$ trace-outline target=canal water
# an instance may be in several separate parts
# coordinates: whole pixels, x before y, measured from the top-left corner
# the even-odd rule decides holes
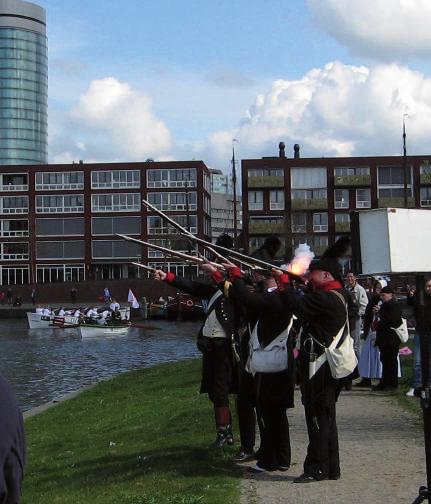
[[[199,356],[195,341],[199,326],[198,322],[178,322],[156,321],[141,322],[144,328],[131,327],[127,336],[100,337],[81,339],[75,330],[47,329],[28,330],[26,320],[1,320],[0,325],[0,373],[12,384],[22,410],[25,411],[77,390],[82,387],[124,372],[161,363],[178,361]]]

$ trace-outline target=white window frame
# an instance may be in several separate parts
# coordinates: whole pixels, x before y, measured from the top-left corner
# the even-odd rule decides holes
[[[313,231],[316,232],[327,232],[328,230],[328,213],[326,212],[320,212],[316,213],[313,213]],[[326,224],[315,224],[315,219],[319,216],[318,220],[322,220],[322,216],[326,216]]]
[[[141,209],[141,193],[105,193],[101,194],[91,194],[91,210],[93,213],[118,212],[139,212]],[[108,199],[108,204],[98,204],[101,197]],[[123,197],[126,202],[120,202]],[[118,199],[118,203],[114,201]]]
[[[4,242],[0,244],[1,246],[0,251],[1,249],[0,258],[2,261],[21,260],[28,260],[29,258],[29,246],[28,242]],[[4,248],[5,250],[5,246],[15,244],[17,243],[19,244],[23,244],[27,245],[27,253],[5,253]]]
[[[141,187],[140,170],[100,170],[91,172],[91,189],[124,189],[128,188],[132,189]],[[109,174],[110,180],[101,182],[98,180],[103,172],[104,175]],[[131,174],[130,180],[128,180],[128,174]],[[125,178],[127,180],[121,180]]]
[[[184,187],[193,188],[197,188],[197,173],[196,168],[182,168],[170,169],[166,168],[160,169],[154,169],[152,168],[147,170],[146,175],[147,188],[186,188]],[[179,171],[183,171],[187,170],[189,173],[188,178],[181,180],[171,180],[171,176],[172,172]],[[164,176],[166,173],[166,178],[163,178],[159,181],[149,181],[149,172],[161,172]]]
[[[189,211],[197,211],[197,193],[194,191],[187,192],[157,192],[147,193],[148,202],[150,199],[150,195],[161,195],[161,203],[152,203],[155,207],[162,211],[166,210],[175,211],[187,211],[187,207]],[[174,199],[173,195],[177,195],[179,194],[184,195],[184,203],[171,203],[171,199]],[[189,197],[189,201],[187,205],[186,198],[186,193]],[[163,197],[165,197],[166,201],[163,201]],[[191,201],[193,196],[194,202]]]
[[[348,189],[335,189],[334,192],[334,208],[337,209],[348,209],[349,207],[349,197],[350,197]],[[337,192],[338,191],[347,192],[347,200],[337,200],[336,196]]]
[[[76,171],[74,172],[36,172],[35,177],[35,191],[45,191],[68,190],[84,190],[84,171]],[[51,174],[59,175],[63,182],[52,184],[43,182],[44,175],[53,175]],[[64,181],[68,179],[66,175],[70,175],[71,174],[79,174],[82,178],[82,182],[71,183]],[[37,182],[40,175],[42,178],[42,182]]]
[[[6,197],[0,197],[0,214],[8,215],[9,214],[28,214],[29,208],[29,200],[28,196],[8,196]],[[23,198],[27,201],[27,206],[23,207],[12,206],[5,208],[4,207],[4,200],[7,198]]]
[[[368,188],[358,188],[360,189],[356,189],[355,196],[356,204],[356,208],[371,208],[371,190]],[[368,190],[370,194],[370,199],[368,200],[359,200],[358,193],[359,195],[359,191],[365,191],[363,190]]]
[[[285,198],[284,191],[282,190],[271,190],[270,193],[270,210],[284,210],[285,206]],[[282,201],[279,201],[279,195],[281,195],[281,197]],[[273,200],[273,196],[275,196],[275,200]]]
[[[27,224],[27,230],[22,230],[24,231],[18,230],[19,231],[4,230],[4,224],[5,222],[9,222],[14,219],[1,219],[0,222],[0,236],[3,237],[29,237],[28,219],[23,219]],[[15,219],[18,220],[20,219]]]
[[[248,209],[254,211],[259,210],[263,210],[263,191],[248,191]],[[257,201],[258,198],[256,198],[257,195],[261,195],[260,201]],[[253,194],[253,199],[252,197]]]
[[[51,198],[51,195],[36,195],[36,214],[57,213],[84,213],[84,194],[68,194],[64,195],[55,195],[56,198],[60,198],[62,201],[62,205],[58,206],[51,206],[43,204],[43,198]],[[81,197],[82,201],[82,205],[74,206],[66,206],[65,201],[67,201],[67,198],[71,198],[73,197]]]

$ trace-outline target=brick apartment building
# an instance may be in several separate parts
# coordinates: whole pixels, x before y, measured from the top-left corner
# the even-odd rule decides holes
[[[262,244],[266,236],[273,234],[279,235],[285,245],[281,254],[290,257],[293,248],[300,243],[308,243],[317,256],[338,237],[350,233],[350,211],[386,207],[404,207],[404,158],[400,156],[383,157],[296,158],[272,157],[257,159],[247,159],[242,162],[243,225],[245,242],[250,252]],[[408,208],[431,208],[431,156],[407,156],[405,165],[408,176]]]
[[[203,161],[173,162],[112,163],[102,164],[41,165],[3,166],[0,175],[0,285],[13,285],[57,282],[135,278],[143,273],[130,262],[138,260],[150,265],[161,265],[181,274],[185,270],[182,262],[171,258],[165,259],[161,253],[121,239],[115,234],[120,233],[188,252],[191,246],[175,234],[160,217],[147,211],[141,200],[146,199],[202,238],[210,239],[210,174]]]

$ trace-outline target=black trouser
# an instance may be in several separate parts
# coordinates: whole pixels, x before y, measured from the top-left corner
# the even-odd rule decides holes
[[[242,369],[239,372],[239,386],[237,398],[237,410],[239,425],[241,445],[241,449],[248,453],[254,451],[256,418],[255,410],[254,383],[253,375]]]
[[[256,382],[256,390],[257,414],[261,440],[258,456],[257,464],[261,467],[270,470],[275,470],[282,466],[286,467],[290,466],[291,460],[291,451],[289,430],[289,426],[286,411],[285,389],[286,385],[286,372],[280,373],[258,373],[255,378]]]
[[[398,357],[399,347],[394,345],[386,346],[380,348],[380,358],[382,365],[382,378],[381,382],[382,386],[387,387],[398,387]]]
[[[231,390],[234,372],[232,358],[232,351],[230,341],[224,338],[213,338],[210,342],[210,350],[203,353],[203,363],[201,392],[207,392],[210,400],[217,407],[229,406],[229,394]]]
[[[327,405],[319,404],[314,407],[309,406],[305,406],[305,412],[309,441],[306,458],[304,462],[304,473],[313,475],[318,474],[323,477],[340,475],[340,467],[338,441],[338,434],[336,420],[336,406],[334,402]]]

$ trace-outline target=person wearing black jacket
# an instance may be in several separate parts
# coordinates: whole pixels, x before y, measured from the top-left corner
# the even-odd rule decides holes
[[[261,443],[258,453],[256,465],[249,469],[253,472],[258,472],[279,470],[287,471],[291,463],[291,451],[288,418],[285,409],[293,407],[294,385],[294,362],[291,342],[287,338],[287,369],[279,372],[254,373],[254,382],[257,416]],[[279,295],[275,281],[272,277],[266,278],[265,283],[265,292],[251,292],[243,281],[240,269],[232,265],[226,264],[231,281],[223,283],[223,289],[229,296],[247,309],[249,326],[252,332],[257,331],[257,338],[264,348],[283,333],[288,331],[292,316],[286,308]]]
[[[4,504],[18,504],[21,500],[21,490],[26,460],[26,445],[23,418],[14,394],[10,386],[6,380],[0,377],[0,402],[1,406],[0,421],[0,502]]]
[[[413,307],[416,323],[414,340],[413,355],[413,376],[412,387],[407,394],[410,396],[414,395],[419,396],[422,386],[421,355],[420,340],[425,331],[428,335],[428,341],[431,342],[431,278],[425,282],[424,303],[425,306],[423,315],[424,315],[423,321],[421,326],[421,317],[418,317],[419,305],[418,293],[413,290],[409,292],[407,299],[408,304]]]
[[[327,361],[324,357],[324,348],[329,346],[337,334],[345,325],[347,321],[346,306],[350,311],[349,316],[353,317],[357,309],[349,304],[351,298],[343,287],[341,269],[337,258],[344,254],[350,241],[344,239],[340,239],[322,255],[321,259],[313,261],[310,265],[309,281],[313,289],[302,297],[298,297],[291,286],[288,275],[280,273],[279,280],[281,295],[286,308],[298,317],[303,327],[299,357],[301,390],[309,439],[303,474],[294,480],[295,483],[303,483],[340,478],[340,467],[337,426],[336,421],[336,403],[341,389],[342,381],[333,378]]]
[[[375,345],[380,349],[380,358],[382,365],[382,378],[379,384],[371,389],[376,391],[391,389],[396,389],[398,386],[398,356],[400,340],[393,328],[399,327],[402,322],[402,312],[400,304],[396,301],[393,288],[388,286],[381,289],[380,296],[380,300],[373,308],[373,312],[378,315],[378,320],[376,330],[376,338]]]
[[[237,312],[233,302],[225,297],[216,286],[207,282],[190,280],[162,270],[155,270],[154,279],[165,281],[184,292],[207,301],[206,318],[199,332],[197,344],[203,356],[202,377],[200,392],[207,394],[214,407],[217,435],[214,446],[220,448],[225,445],[233,445],[232,420],[229,404],[229,394],[237,392],[237,361],[238,355],[236,346],[237,338]]]

